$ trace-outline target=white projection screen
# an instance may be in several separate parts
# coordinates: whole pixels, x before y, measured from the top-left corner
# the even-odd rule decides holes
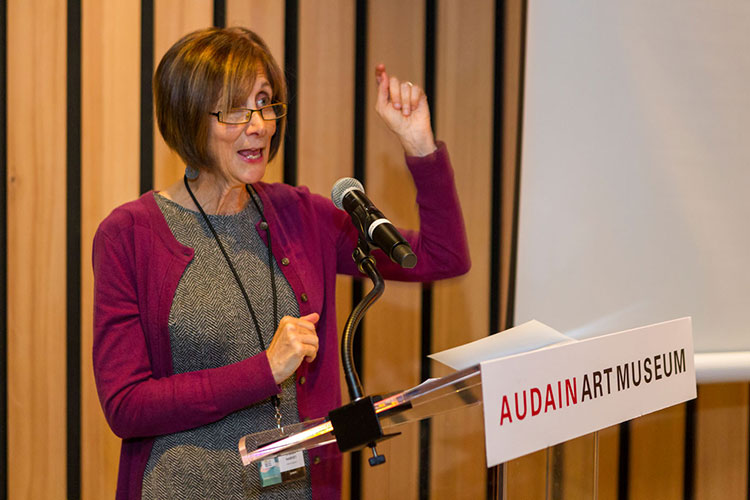
[[[565,333],[582,338],[685,316],[692,316],[699,382],[750,379],[750,70],[750,2],[743,0],[626,1],[622,2],[533,0],[528,2],[517,270],[514,318],[516,325],[535,318]]]

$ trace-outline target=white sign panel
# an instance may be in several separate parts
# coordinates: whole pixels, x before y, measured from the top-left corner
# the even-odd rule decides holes
[[[487,466],[493,466],[524,455],[696,397],[696,391],[691,318],[676,320],[525,353],[481,363]]]

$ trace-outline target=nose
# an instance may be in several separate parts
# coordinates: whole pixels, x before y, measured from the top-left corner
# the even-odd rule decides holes
[[[248,135],[256,134],[261,135],[265,135],[267,131],[267,128],[270,122],[264,121],[259,111],[255,110],[251,113],[250,121],[246,124],[245,133]]]

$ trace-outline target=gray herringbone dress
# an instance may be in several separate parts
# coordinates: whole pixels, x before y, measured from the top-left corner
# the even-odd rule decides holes
[[[200,213],[191,211],[157,194],[156,200],[175,238],[195,250],[195,256],[184,272],[176,291],[169,317],[169,327],[174,373],[181,373],[226,365],[251,357],[262,350],[246,304],[226,262]],[[222,420],[198,428],[156,438],[143,479],[143,500],[188,499],[311,498],[310,478],[261,490],[256,467],[242,468],[238,451],[238,440],[244,435],[275,427],[275,411],[269,399],[227,416]],[[254,228],[260,217],[252,202],[241,213],[227,216],[209,216],[247,291],[260,324],[264,341],[268,347],[275,331],[270,274],[266,247]],[[279,314],[298,316],[299,310],[290,286],[274,261]],[[295,386],[291,377],[282,385],[281,410],[284,426],[298,421]]]

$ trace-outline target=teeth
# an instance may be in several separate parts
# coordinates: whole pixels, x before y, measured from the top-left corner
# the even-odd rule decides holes
[[[262,154],[261,150],[244,150],[239,153],[244,157],[248,159],[259,159],[262,155]]]

